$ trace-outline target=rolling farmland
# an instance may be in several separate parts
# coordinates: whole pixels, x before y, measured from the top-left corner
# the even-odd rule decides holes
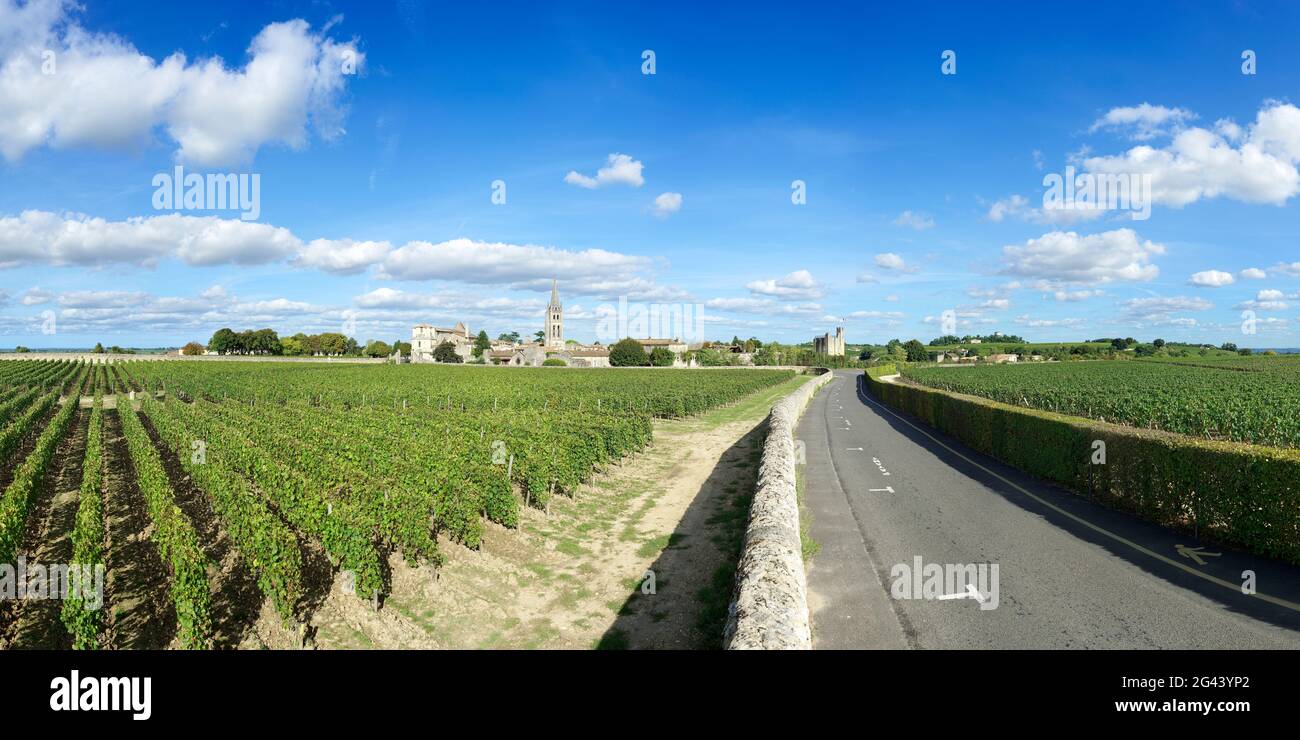
[[[902,370],[904,377],[919,384],[1016,405],[1144,428],[1158,429],[1203,438],[1289,448],[1300,448],[1300,419],[1294,411],[1300,407],[1300,361],[1279,357],[1227,357],[976,366],[963,368],[915,367]]]
[[[155,362],[102,365],[39,361],[0,363],[0,453],[4,470],[0,503],[0,563],[26,557],[107,568],[106,602],[100,609],[74,598],[49,611],[15,601],[0,605],[0,644],[83,648],[228,646],[237,643],[238,624],[251,619],[265,602],[286,625],[303,625],[335,579],[372,608],[381,608],[389,586],[389,557],[395,553],[412,565],[439,566],[443,547],[479,547],[486,521],[515,528],[525,507],[545,510],[553,496],[567,496],[603,466],[644,448],[651,440],[653,419],[691,416],[785,382],[794,374],[784,370],[558,370],[252,363]]]

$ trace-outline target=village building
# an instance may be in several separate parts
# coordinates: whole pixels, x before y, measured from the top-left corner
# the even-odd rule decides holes
[[[442,342],[450,342],[463,363],[471,358],[473,351],[473,338],[465,324],[459,321],[454,327],[445,328],[423,323],[413,327],[411,342],[411,362],[433,362],[433,352]]]
[[[829,333],[813,338],[813,348],[816,353],[832,356],[842,356],[846,354],[846,347],[843,327],[837,327],[834,336]]]

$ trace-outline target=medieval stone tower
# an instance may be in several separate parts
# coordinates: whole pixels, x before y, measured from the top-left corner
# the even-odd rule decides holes
[[[543,344],[548,347],[563,348],[565,344],[563,330],[562,306],[558,298],[557,283],[553,280],[550,302],[548,306],[544,329],[545,337]]]

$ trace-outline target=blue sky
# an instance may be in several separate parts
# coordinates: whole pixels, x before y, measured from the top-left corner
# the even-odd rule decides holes
[[[171,345],[206,339],[218,327],[351,332],[359,339],[408,337],[411,324],[463,322],[491,333],[538,330],[552,277],[559,280],[570,338],[594,340],[598,320],[619,302],[703,306],[708,335],[803,341],[843,324],[850,343],[937,337],[949,317],[958,334],[1004,332],[1046,342],[1117,335],[1264,346],[1300,346],[1299,177],[1300,6],[1282,3],[1097,3],[1085,14],[1043,5],[989,12],[971,3],[920,9],[881,5],[521,3],[466,4],[281,2],[193,6],[145,2],[0,2],[0,346]],[[245,222],[237,211],[155,209],[153,177],[180,164],[190,173],[252,173],[261,180],[258,218]],[[1045,175],[1081,172],[1150,177],[1151,217],[1136,221],[1129,210],[1045,212]],[[956,74],[941,74],[943,51],[956,52]],[[1255,52],[1256,74],[1242,74],[1243,49]],[[654,50],[655,75],[642,74],[643,50]],[[791,202],[795,180],[805,183],[806,203]],[[491,199],[499,179],[506,202]]]

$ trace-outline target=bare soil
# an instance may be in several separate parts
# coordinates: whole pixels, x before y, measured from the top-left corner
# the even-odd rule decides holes
[[[80,498],[81,471],[86,445],[88,412],[77,410],[70,424],[70,428],[59,442],[29,507],[20,555],[24,557],[29,568],[34,565],[69,564],[72,559],[71,535]],[[59,617],[62,602],[57,599],[33,599],[20,601],[15,606],[16,616],[8,624],[0,643],[12,649],[66,649],[71,647],[71,641]]]
[[[801,378],[693,419],[656,422],[653,446],[599,473],[571,497],[558,497],[547,512],[525,509],[518,530],[487,523],[482,548],[473,551],[446,540],[439,544],[448,561],[440,568],[408,566],[400,557],[391,558],[392,590],[380,611],[336,586],[312,619],[315,646],[323,648],[720,648],[722,626],[756,472],[765,419],[772,403],[807,379]]]

